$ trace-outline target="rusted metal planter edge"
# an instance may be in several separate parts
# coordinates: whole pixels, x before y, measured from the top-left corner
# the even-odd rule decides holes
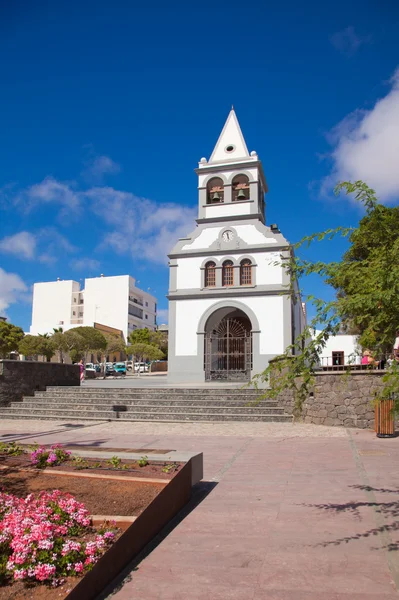
[[[185,505],[190,499],[192,486],[202,478],[203,455],[201,453],[193,456],[159,493],[143,512],[126,530],[121,536],[107,551],[95,565],[71,591],[64,600],[94,600],[167,524]]]

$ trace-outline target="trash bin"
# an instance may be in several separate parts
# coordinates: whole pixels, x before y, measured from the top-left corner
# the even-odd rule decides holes
[[[394,406],[394,399],[380,399],[376,401],[375,410],[375,429],[377,437],[382,438],[390,438],[395,437],[395,429],[394,414],[393,410]]]

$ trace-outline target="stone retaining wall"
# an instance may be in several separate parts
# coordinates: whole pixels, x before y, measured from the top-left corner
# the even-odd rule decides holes
[[[363,428],[374,428],[374,410],[373,401],[383,385],[382,378],[384,371],[359,372],[355,371],[349,374],[341,373],[317,374],[313,390],[305,403],[301,414],[297,416],[303,419],[305,423],[310,423],[327,425]],[[288,391],[281,394],[278,399],[279,405],[284,407],[287,413],[295,413],[295,404],[292,392]]]
[[[44,391],[47,386],[80,386],[80,374],[79,365],[71,365],[59,363],[53,363],[29,361],[9,360],[0,360],[0,406],[6,406],[12,401],[21,401],[24,395],[33,396],[35,391]]]

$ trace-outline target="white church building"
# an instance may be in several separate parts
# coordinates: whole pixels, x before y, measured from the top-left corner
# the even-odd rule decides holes
[[[232,108],[209,161],[202,157],[196,170],[198,177],[198,216],[196,229],[186,237],[179,240],[169,255],[170,263],[168,381],[173,382],[199,383],[206,381],[245,381],[266,368],[270,359],[283,352],[304,327],[306,319],[299,294],[289,292],[289,275],[281,264],[281,257],[290,255],[290,245],[276,226],[265,224],[265,195],[268,190],[261,162],[256,152],[249,153],[235,113]]]

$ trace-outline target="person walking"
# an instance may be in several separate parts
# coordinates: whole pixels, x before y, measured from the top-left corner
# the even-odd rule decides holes
[[[394,343],[393,350],[394,360],[397,362],[399,362],[399,329],[397,329],[396,332],[396,338]]]
[[[85,366],[82,359],[79,361],[80,373],[80,379],[81,385],[85,380]]]

